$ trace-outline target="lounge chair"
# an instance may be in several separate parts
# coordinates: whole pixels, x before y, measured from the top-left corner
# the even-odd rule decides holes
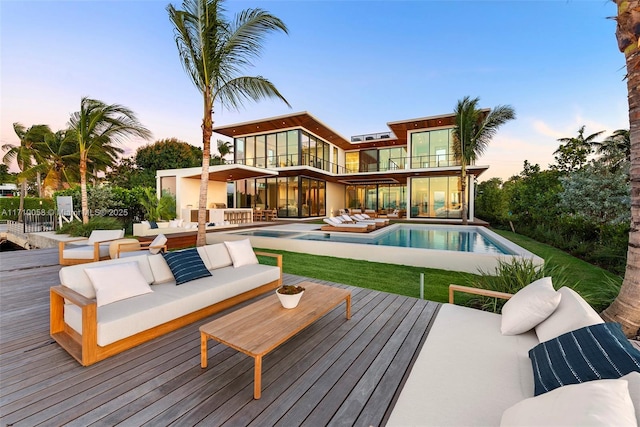
[[[64,241],[59,243],[59,265],[72,265],[92,262],[96,262],[102,259],[110,259],[109,248],[110,242],[124,237],[124,229],[119,230],[93,230],[87,240],[77,241]]]
[[[405,211],[400,209],[394,209],[392,213],[387,214],[387,218],[403,218],[405,215]]]
[[[144,254],[156,254],[167,251],[167,238],[163,234],[159,234],[150,242],[134,242],[117,244],[116,254],[115,258],[121,258],[141,255]]]
[[[354,217],[361,221],[374,221],[377,225],[384,226],[388,225],[389,224],[389,220],[388,219],[380,218],[371,218],[369,215],[365,214],[356,214],[352,216]]]
[[[334,218],[324,218],[323,221],[329,225],[322,226],[321,229],[323,231],[351,232],[367,232],[371,229],[368,224],[346,223],[335,220],[331,220]]]
[[[340,218],[342,218],[346,221],[351,221],[360,224],[367,224],[371,226],[373,226],[373,228],[379,228],[384,226],[386,224],[382,223],[379,223],[373,220],[370,220],[360,219],[355,216],[360,214],[355,214],[357,215],[344,215]]]

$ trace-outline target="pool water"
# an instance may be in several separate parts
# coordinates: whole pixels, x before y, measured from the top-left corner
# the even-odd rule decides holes
[[[404,225],[400,227],[389,227],[388,231],[366,236],[358,236],[342,234],[337,232],[329,233],[284,231],[280,230],[256,230],[234,233],[238,234],[261,237],[271,237],[303,240],[324,241],[398,247],[402,247],[488,254],[503,254],[510,255],[514,253],[502,246],[476,228],[462,227],[435,227],[427,225]]]

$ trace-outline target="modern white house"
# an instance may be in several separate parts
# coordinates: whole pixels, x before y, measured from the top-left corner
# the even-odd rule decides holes
[[[211,167],[209,178],[208,208],[220,207],[276,210],[279,218],[297,219],[329,216],[344,208],[370,210],[380,213],[399,212],[409,219],[441,219],[461,220],[461,161],[454,156],[452,132],[455,116],[451,114],[388,122],[388,131],[352,136],[348,139],[339,134],[307,112],[286,115],[213,128],[215,133],[233,138],[233,160],[228,164]],[[167,190],[176,195],[178,215],[182,217],[197,209],[201,168],[157,171],[158,191]],[[468,216],[472,220],[474,211],[474,180],[489,167],[472,164],[467,167]]]

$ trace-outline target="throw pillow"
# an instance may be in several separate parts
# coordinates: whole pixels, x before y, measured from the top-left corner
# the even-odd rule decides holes
[[[177,227],[179,226],[178,224],[178,220],[170,220],[169,223],[168,227],[171,228]]]
[[[176,281],[176,285],[178,285],[203,277],[211,276],[211,273],[207,269],[196,248],[192,248],[180,251],[165,253],[163,255]]]
[[[245,265],[258,264],[258,260],[254,252],[249,239],[242,239],[244,240],[230,241],[225,241],[224,243],[233,262],[234,269]]]
[[[158,225],[156,221],[149,221],[150,230],[151,229],[157,229],[158,227]]]
[[[162,234],[158,234],[151,243],[149,247],[149,252],[152,254],[157,254],[163,249],[162,246],[164,246],[167,242],[167,238],[166,236]]]
[[[95,290],[97,306],[100,307],[118,301],[140,295],[152,292],[147,281],[141,271],[137,262],[118,263],[102,267],[85,268],[84,270],[91,282]]]
[[[503,413],[500,426],[636,426],[637,422],[633,403],[630,396],[626,380],[602,380],[587,383],[570,385],[559,388],[541,396],[526,399],[515,404]]]
[[[532,364],[535,387],[534,395],[539,395],[565,385],[603,379],[616,379],[634,371],[640,372],[640,351],[634,348],[625,336],[619,323],[604,323],[585,327],[562,335],[549,341],[542,342],[528,352]]]
[[[548,341],[563,334],[586,326],[603,323],[603,321],[598,314],[578,293],[571,289],[566,287],[562,287],[558,291],[562,296],[557,308],[550,316],[535,327],[535,331],[540,342]]]
[[[146,220],[142,220],[144,221],[141,221],[141,224],[148,228],[150,228],[150,222]]]
[[[623,380],[626,380],[628,383],[629,392],[631,399],[634,404],[636,414],[636,418],[640,423],[640,372],[632,372],[620,378]]]
[[[533,328],[552,314],[560,302],[562,295],[553,288],[551,277],[545,277],[531,283],[520,290],[511,298],[506,302],[502,309],[501,328],[502,335],[515,335],[523,333]]]

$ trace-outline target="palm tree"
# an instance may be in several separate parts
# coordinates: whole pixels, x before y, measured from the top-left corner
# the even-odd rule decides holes
[[[640,0],[615,0],[617,7],[617,26],[616,35],[619,49],[625,56],[626,61],[629,110],[631,161],[630,173],[631,189],[631,222],[625,275],[619,295],[608,308],[603,311],[602,316],[605,321],[615,321],[621,323],[626,335],[630,337],[637,335],[640,331],[640,213],[639,207],[640,203],[640,45]]]
[[[631,150],[630,131],[627,129],[619,129],[615,131],[603,141],[594,143],[595,150],[596,154],[600,155],[602,160],[612,168],[610,169],[616,169],[621,164],[625,162],[630,162],[631,158]]]
[[[233,154],[233,150],[232,143],[227,141],[219,140],[217,140],[217,147],[221,158],[223,159],[228,155]]]
[[[461,203],[463,224],[467,225],[468,219],[466,199],[467,177],[466,168],[485,152],[491,140],[495,135],[500,126],[516,117],[514,109],[510,106],[497,106],[488,112],[478,108],[479,98],[472,99],[468,95],[458,102],[455,108],[455,126],[453,130],[454,150],[455,157],[461,161]]]
[[[553,153],[558,164],[554,165],[554,169],[568,173],[580,169],[587,163],[588,157],[601,143],[595,140],[605,131],[600,131],[592,134],[586,137],[584,135],[585,127],[584,125],[579,128],[577,137],[568,137],[557,139],[561,144],[559,148]]]
[[[20,184],[20,196],[18,218],[19,223],[23,221],[24,203],[27,187],[27,179],[32,176],[30,170],[34,162],[39,162],[42,158],[40,153],[46,135],[51,134],[50,128],[46,125],[34,125],[27,129],[24,125],[17,122],[13,124],[14,131],[20,140],[20,145],[6,144],[2,145],[2,149],[7,151],[3,157],[3,162],[8,165],[15,160],[20,171],[18,175],[18,181]],[[41,186],[38,178],[39,193]]]
[[[107,105],[101,101],[83,97],[81,101],[80,111],[73,113],[69,122],[69,130],[77,148],[79,159],[79,167],[81,190],[81,200],[83,223],[88,223],[89,217],[87,195],[87,165],[91,156],[99,157],[104,154],[111,156],[114,151],[114,144],[120,143],[126,138],[133,136],[147,139],[151,137],[151,132],[139,123],[134,113],[126,107],[117,104]]]
[[[31,167],[28,172],[29,174],[40,173],[44,175],[43,188],[50,188],[56,191],[63,190],[63,183],[72,184],[79,181],[79,175],[78,170],[79,158],[75,149],[75,145],[68,136],[69,132],[62,130],[54,133],[53,132],[45,136],[39,155],[40,158],[37,164]]]
[[[183,10],[176,10],[172,4],[167,6],[169,17],[174,27],[174,34],[180,57],[186,72],[203,96],[204,115],[202,125],[203,157],[199,199],[197,246],[206,244],[206,215],[208,180],[211,149],[210,145],[213,123],[213,107],[216,100],[223,106],[236,109],[242,105],[244,101],[277,98],[290,105],[270,81],[261,76],[251,77],[239,75],[243,70],[252,64],[252,60],[260,55],[264,39],[267,33],[278,31],[288,32],[285,24],[278,18],[260,9],[247,9],[239,13],[232,22],[224,16],[223,0],[184,0],[182,4]]]

